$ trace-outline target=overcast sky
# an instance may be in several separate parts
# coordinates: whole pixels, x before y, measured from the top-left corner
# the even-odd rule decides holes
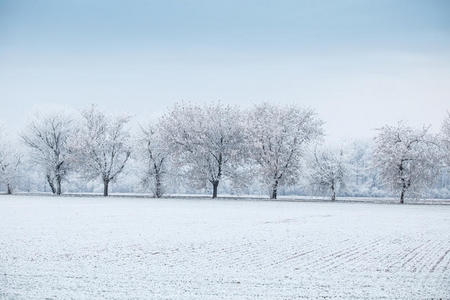
[[[371,1],[267,1],[261,0],[209,1],[121,1],[65,0],[43,1],[0,0],[0,121],[15,132],[24,126],[28,116],[37,110],[61,108],[68,110],[77,110],[94,103],[111,112],[127,112],[140,122],[159,115],[179,99],[200,102],[217,100],[246,107],[264,101],[313,107],[326,123],[325,128],[330,142],[374,136],[374,128],[403,119],[412,125],[431,124],[436,130],[450,107],[450,1],[419,0]]]

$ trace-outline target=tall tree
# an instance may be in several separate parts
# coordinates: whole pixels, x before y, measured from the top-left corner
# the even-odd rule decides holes
[[[263,183],[270,187],[270,198],[276,200],[279,186],[297,182],[301,173],[301,168],[305,147],[311,142],[322,136],[322,122],[316,116],[315,111],[308,109],[304,109],[293,106],[282,107],[265,103],[254,107],[248,114],[247,137],[249,144],[251,156],[256,163],[258,172]]]
[[[73,131],[72,120],[63,114],[56,113],[41,116],[37,115],[33,121],[31,121],[22,137],[23,141],[31,149],[31,159],[43,169],[47,181],[54,195],[55,194],[60,195],[62,191],[61,183],[66,177],[71,168],[70,155],[70,150],[68,144]]]
[[[73,146],[77,159],[78,167],[87,180],[93,180],[100,177],[104,185],[103,195],[108,196],[110,183],[115,181],[124,168],[130,157],[131,151],[129,144],[129,133],[125,127],[129,121],[129,117],[111,117],[98,110],[94,105],[91,108],[82,112],[82,120],[77,132]]]
[[[404,203],[405,198],[409,192],[420,192],[423,188],[431,186],[438,173],[440,168],[439,155],[439,146],[435,139],[428,131],[427,127],[420,129],[415,129],[400,122],[395,126],[390,126],[386,125],[378,130],[378,134],[375,138],[376,147],[374,153],[374,160],[384,184],[388,185],[394,192],[399,193],[400,199],[400,203]]]
[[[189,181],[199,187],[206,187],[208,183],[212,185],[212,199],[217,197],[219,184],[224,177],[233,181],[239,178],[240,166],[246,155],[244,134],[242,124],[242,115],[238,109],[229,105],[224,105],[220,101],[203,106],[199,106],[187,103],[180,103],[174,106],[172,110],[161,118],[161,129],[165,139],[169,144],[176,162]]]

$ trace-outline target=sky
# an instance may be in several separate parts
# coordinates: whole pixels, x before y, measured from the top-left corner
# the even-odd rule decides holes
[[[124,1],[64,0],[0,0],[0,123],[12,132],[20,132],[30,117],[38,111],[56,110],[77,111],[94,104],[111,113],[125,113],[134,117],[135,123],[144,123],[161,115],[176,102],[183,100],[200,103],[218,100],[245,108],[263,102],[298,105],[315,109],[319,117],[325,121],[326,140],[332,143],[374,137],[376,128],[402,120],[414,126],[429,125],[437,131],[450,106],[450,0],[376,0],[271,1],[259,0],[198,1],[182,0],[151,1],[137,0]]]

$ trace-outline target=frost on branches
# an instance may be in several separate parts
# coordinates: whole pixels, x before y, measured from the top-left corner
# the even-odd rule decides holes
[[[12,194],[14,189],[16,186],[20,175],[19,170],[21,163],[21,157],[20,153],[15,150],[8,140],[7,140],[2,136],[0,131],[0,183],[6,187],[7,194]]]
[[[240,179],[241,164],[246,154],[244,133],[242,125],[242,116],[237,108],[218,102],[203,106],[199,106],[187,103],[176,104],[171,111],[163,116],[161,120],[161,128],[164,138],[169,144],[175,163],[187,179],[195,186],[203,188],[210,184],[212,188],[212,197],[216,199],[219,183],[225,178],[234,181]]]
[[[146,128],[141,128],[141,134],[138,140],[138,153],[140,161],[142,161],[144,165],[144,173],[142,177],[142,184],[145,188],[149,188],[153,193],[154,197],[160,198],[164,192],[164,182],[167,171],[167,166],[169,158],[169,150],[167,144],[161,136],[160,131],[156,129],[159,127],[157,126],[149,124]]]
[[[279,185],[292,184],[297,182],[301,173],[302,161],[305,147],[311,142],[322,136],[322,121],[318,120],[314,111],[307,109],[302,109],[294,106],[282,107],[265,103],[267,104],[257,105],[249,112],[248,117],[247,133],[250,147],[249,152],[257,166],[257,171],[263,183],[270,187],[270,196],[273,200],[277,198],[277,193]]]
[[[62,190],[61,184],[71,169],[70,156],[70,151],[68,145],[69,139],[72,134],[72,120],[68,117],[62,114],[55,113],[44,116],[37,116],[28,126],[22,136],[23,141],[30,149],[30,156],[32,161],[42,168],[45,174],[46,180],[54,194],[60,195]]]
[[[310,180],[313,185],[317,185],[321,189],[329,191],[331,194],[331,200],[336,200],[336,191],[343,187],[345,183],[344,180],[347,173],[347,169],[344,160],[343,152],[336,153],[329,150],[322,150],[318,154],[316,150],[314,153],[314,157],[310,163],[311,172],[310,173]]]
[[[73,143],[74,152],[77,158],[78,166],[87,180],[93,180],[100,177],[104,186],[103,196],[108,196],[109,183],[114,181],[123,170],[130,157],[131,151],[129,144],[129,133],[125,127],[129,121],[129,117],[110,117],[99,111],[94,106],[82,113],[82,120]]]
[[[434,137],[428,133],[428,128],[416,129],[412,128],[401,123],[396,126],[385,126],[377,130],[378,134],[375,138],[376,147],[374,153],[374,162],[380,173],[380,177],[386,185],[391,187],[392,190],[400,195],[400,203],[404,203],[404,199],[408,193],[414,194],[420,192],[426,187],[430,187],[434,181],[439,172],[439,157],[440,151],[439,146]]]
[[[442,125],[441,131],[441,135],[442,147],[444,159],[445,162],[447,167],[450,167],[450,112],[448,112],[446,117]]]

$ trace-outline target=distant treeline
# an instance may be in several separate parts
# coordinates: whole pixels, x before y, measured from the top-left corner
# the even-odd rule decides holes
[[[19,146],[3,131],[0,137],[0,181],[8,194],[17,191],[50,191],[58,196],[65,191],[80,192],[98,190],[98,183],[102,184],[103,194],[107,197],[111,183],[115,191],[134,192],[152,192],[155,197],[160,197],[167,193],[211,192],[213,199],[220,193],[267,194],[275,200],[279,194],[321,195],[328,194],[333,201],[338,196],[377,196],[396,195],[403,204],[405,197],[450,197],[450,113],[446,117],[438,134],[430,134],[429,127],[413,128],[402,122],[381,127],[372,141],[357,141],[337,147],[326,147],[324,141],[323,122],[313,110],[294,106],[281,106],[264,103],[245,110],[218,102],[203,105],[181,102],[174,106],[157,120],[151,121],[136,132],[129,130],[130,117],[108,115],[93,106],[74,116],[63,113],[37,114],[21,132]]]

